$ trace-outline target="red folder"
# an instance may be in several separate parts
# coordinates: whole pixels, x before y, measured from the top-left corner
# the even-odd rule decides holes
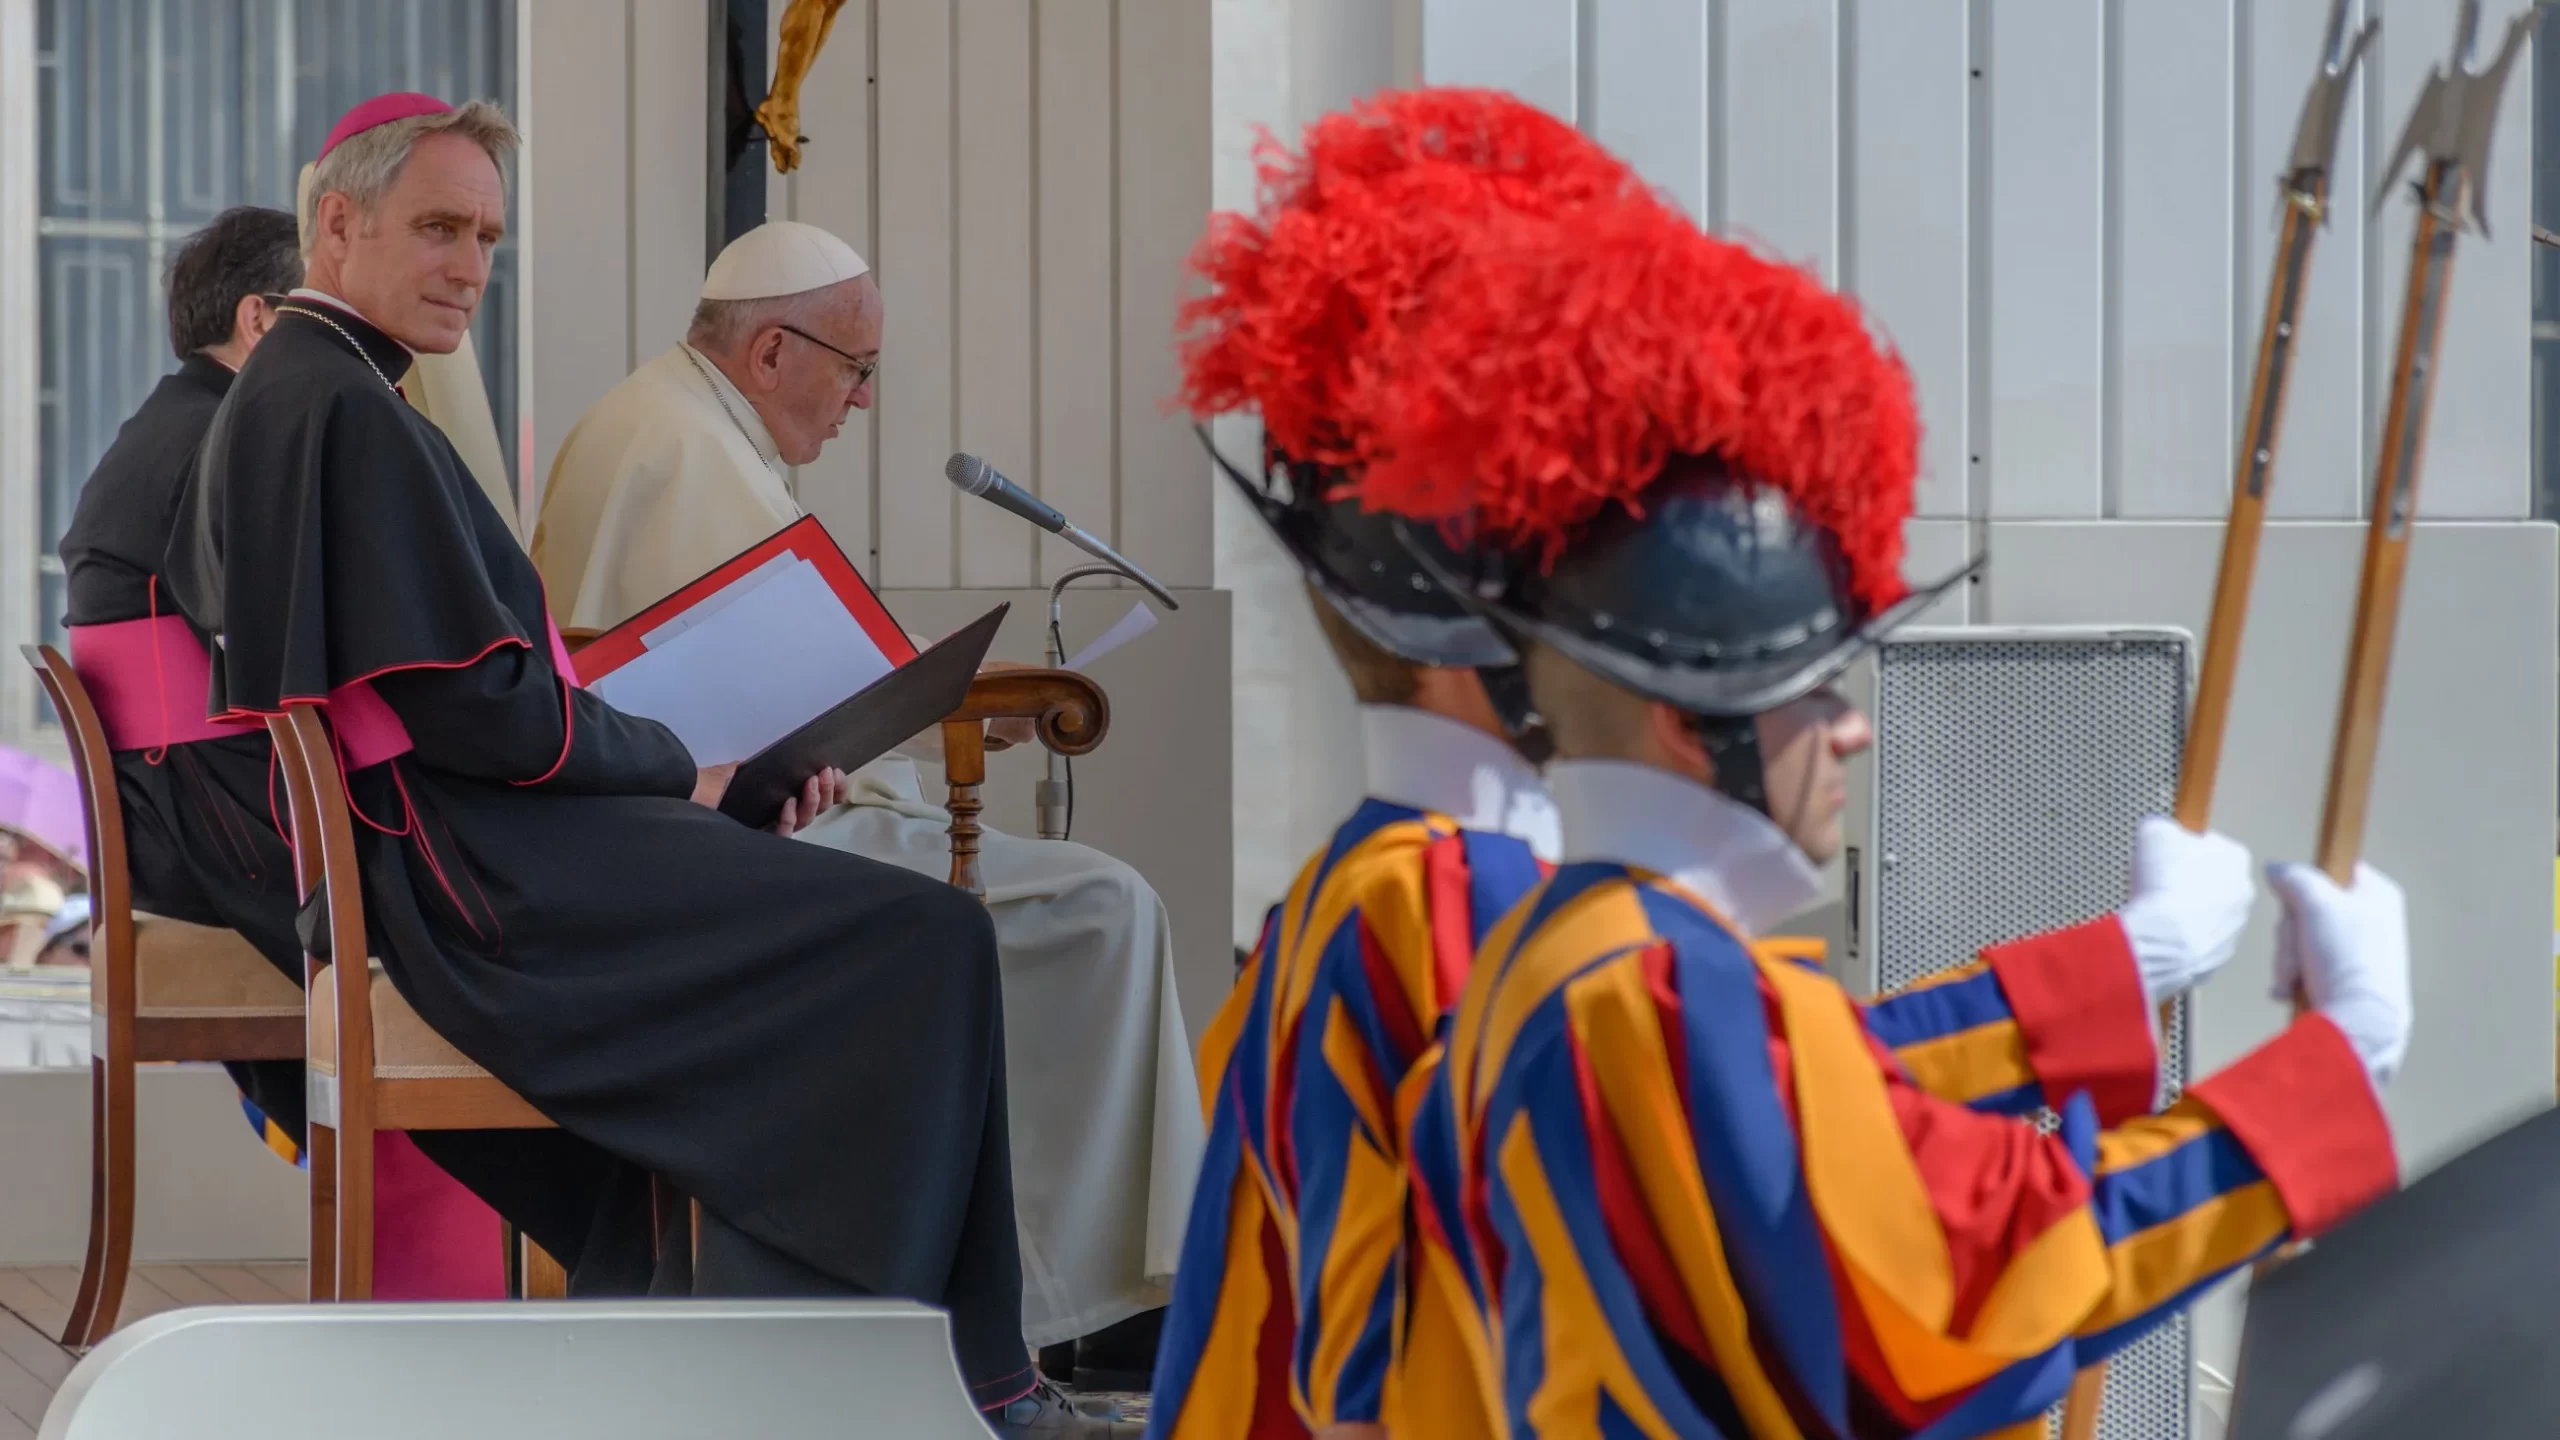
[[[580,684],[592,684],[647,652],[643,639],[754,570],[786,553],[810,562],[893,666],[904,665],[918,654],[912,642],[815,516],[805,516],[597,637],[573,656]]]

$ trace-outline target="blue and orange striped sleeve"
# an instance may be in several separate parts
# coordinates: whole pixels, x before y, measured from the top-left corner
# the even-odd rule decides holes
[[[1979,960],[1877,998],[1867,1005],[1867,1026],[1918,1086],[1929,1093],[1991,1113],[2022,1116],[2046,1105],[2058,1109],[2075,1094],[2086,1093],[2103,1125],[2150,1112],[2157,1092],[2157,1047],[2137,965],[2121,925],[2111,916],[1992,947]]]
[[[2204,1286],[2291,1237],[2315,1233],[2395,1183],[2390,1137],[2359,1062],[2328,1021],[2308,1017],[2167,1111],[2102,1133],[2086,1098],[2068,1104],[2060,1136],[1928,1094],[1880,1055],[1858,1007],[1826,976],[1747,956],[1730,938],[1691,935],[1609,955],[1561,984],[1561,1004],[1528,1013],[1485,1125],[1505,1267],[1503,1384],[1512,1422],[1547,1433],[1983,1435],[2031,1421],[2059,1397],[2078,1367],[2133,1339]]]

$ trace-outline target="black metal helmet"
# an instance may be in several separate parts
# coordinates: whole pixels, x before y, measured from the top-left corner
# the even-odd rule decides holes
[[[1517,664],[1516,652],[1494,628],[1433,579],[1419,557],[1436,552],[1444,570],[1458,565],[1455,555],[1434,536],[1420,536],[1410,546],[1399,538],[1393,517],[1364,511],[1356,499],[1342,498],[1347,478],[1341,469],[1292,460],[1267,445],[1258,481],[1220,453],[1204,429],[1199,432],[1219,467],[1250,502],[1314,587],[1359,633],[1388,652],[1419,666],[1474,667]]]
[[[1719,789],[1764,809],[1753,718],[1828,685],[1883,636],[1981,568],[1980,559],[1876,612],[1855,601],[1836,537],[1804,516],[1784,492],[1742,476],[1713,455],[1672,458],[1645,495],[1643,516],[1616,505],[1594,520],[1549,570],[1487,547],[1460,554],[1427,526],[1397,522],[1416,564],[1511,635],[1549,647],[1606,680],[1692,714],[1717,761]]]

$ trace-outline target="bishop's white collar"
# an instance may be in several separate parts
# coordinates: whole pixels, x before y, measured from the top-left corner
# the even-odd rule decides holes
[[[1505,834],[1526,842],[1541,859],[1552,861],[1558,853],[1559,833],[1556,811],[1536,770],[1505,741],[1475,727],[1416,708],[1365,704],[1361,710],[1369,796],[1384,801],[1447,815],[1464,828]]]
[[[1704,898],[1754,938],[1805,911],[1823,899],[1823,874],[1784,831],[1764,815],[1696,781],[1653,767],[1620,760],[1556,760],[1548,769],[1547,782],[1562,820],[1564,860],[1615,862],[1660,873]]]
[[[289,298],[301,298],[319,301],[357,318],[392,340],[395,345],[414,358],[415,352],[394,337],[390,336],[354,305],[332,294],[312,287],[305,286],[296,288],[289,292]]]
[[[763,419],[752,403],[711,357],[686,342],[679,342],[679,348],[711,390],[713,397],[769,469],[776,469],[779,461],[779,449]]]

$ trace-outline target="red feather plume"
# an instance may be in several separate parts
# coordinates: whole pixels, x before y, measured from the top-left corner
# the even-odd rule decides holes
[[[1502,215],[1564,216],[1596,203],[1652,205],[1633,171],[1570,126],[1504,93],[1443,88],[1393,92],[1314,123],[1294,156],[1266,137],[1256,153],[1262,200],[1257,215],[1217,214],[1189,262],[1208,287],[1180,309],[1182,406],[1198,418],[1245,409],[1259,410],[1269,440],[1295,458],[1342,467],[1371,448],[1365,434],[1371,394],[1381,378],[1372,354],[1417,315],[1422,293],[1479,229]]]
[[[1607,206],[1563,223],[1542,216],[1498,215],[1412,304],[1430,320],[1400,327],[1392,344],[1373,357],[1357,486],[1366,506],[1439,521],[1470,517],[1480,537],[1552,561],[1583,525],[1614,503],[1641,514],[1645,492],[1672,454],[1714,454],[1790,497],[1805,517],[1834,533],[1849,569],[1850,591],[1872,612],[1903,598],[1902,529],[1911,509],[1920,432],[1911,380],[1899,357],[1870,334],[1857,307],[1807,273],[1706,235],[1665,205]]]

